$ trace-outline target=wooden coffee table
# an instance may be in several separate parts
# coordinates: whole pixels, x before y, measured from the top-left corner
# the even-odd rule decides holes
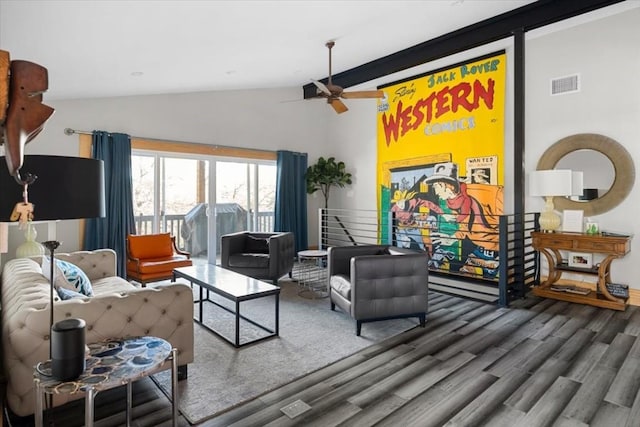
[[[279,301],[280,287],[210,264],[204,264],[178,268],[173,270],[173,281],[180,277],[199,287],[199,298],[195,302],[199,304],[198,317],[193,319],[206,329],[231,344],[237,348],[274,337],[279,335]],[[272,329],[240,314],[240,303],[242,302],[270,296],[275,296],[275,328]],[[225,336],[203,322],[203,302],[211,303],[235,315],[235,338],[231,339]],[[269,333],[268,335],[240,343],[240,318]],[[210,291],[233,302],[235,306],[235,311],[210,299]],[[206,297],[203,291],[206,290]]]

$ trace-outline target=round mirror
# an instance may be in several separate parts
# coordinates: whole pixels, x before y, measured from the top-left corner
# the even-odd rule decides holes
[[[587,149],[581,149],[569,153],[560,159],[555,166],[556,169],[566,169],[583,172],[583,185],[584,191],[582,196],[573,196],[569,199],[580,202],[586,202],[600,197],[607,193],[613,184],[615,179],[615,171],[612,163],[607,156],[598,151]]]
[[[632,158],[625,148],[614,140],[605,136],[596,134],[577,134],[559,140],[545,151],[538,163],[537,170],[545,170],[558,168],[583,171],[584,189],[597,189],[591,200],[577,201],[562,197],[554,197],[554,206],[560,210],[568,209],[583,210],[585,216],[598,215],[611,210],[623,201],[632,189],[635,179],[635,169]]]

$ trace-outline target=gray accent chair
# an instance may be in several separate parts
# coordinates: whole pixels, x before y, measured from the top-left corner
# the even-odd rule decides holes
[[[332,311],[336,305],[356,320],[356,335],[360,337],[362,323],[396,318],[417,317],[424,328],[428,298],[428,253],[383,245],[350,246],[332,247],[328,249],[328,292]]]
[[[294,234],[290,232],[262,233],[244,231],[221,236],[221,267],[225,268],[250,277],[263,280],[270,280],[275,285],[284,274],[291,274],[295,257],[295,247]]]

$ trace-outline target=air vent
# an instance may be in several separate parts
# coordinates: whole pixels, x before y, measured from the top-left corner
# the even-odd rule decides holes
[[[579,74],[568,76],[551,79],[551,95],[558,95],[578,92],[580,91],[579,82]]]

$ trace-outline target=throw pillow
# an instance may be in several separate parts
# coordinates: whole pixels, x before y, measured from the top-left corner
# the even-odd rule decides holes
[[[62,287],[58,287],[57,290],[58,296],[59,296],[61,300],[68,300],[76,298],[86,298],[87,296],[83,294],[67,289]]]
[[[245,252],[250,253],[264,253],[269,254],[269,240],[266,238],[259,238],[251,236],[246,236],[247,238],[245,241]]]
[[[81,293],[85,296],[93,296],[93,292],[90,280],[84,272],[77,266],[67,261],[55,259],[55,269],[54,274],[55,278],[54,287],[59,288],[65,288],[72,291]],[[43,273],[51,283],[50,270],[50,260],[47,256],[43,257],[42,266]]]

